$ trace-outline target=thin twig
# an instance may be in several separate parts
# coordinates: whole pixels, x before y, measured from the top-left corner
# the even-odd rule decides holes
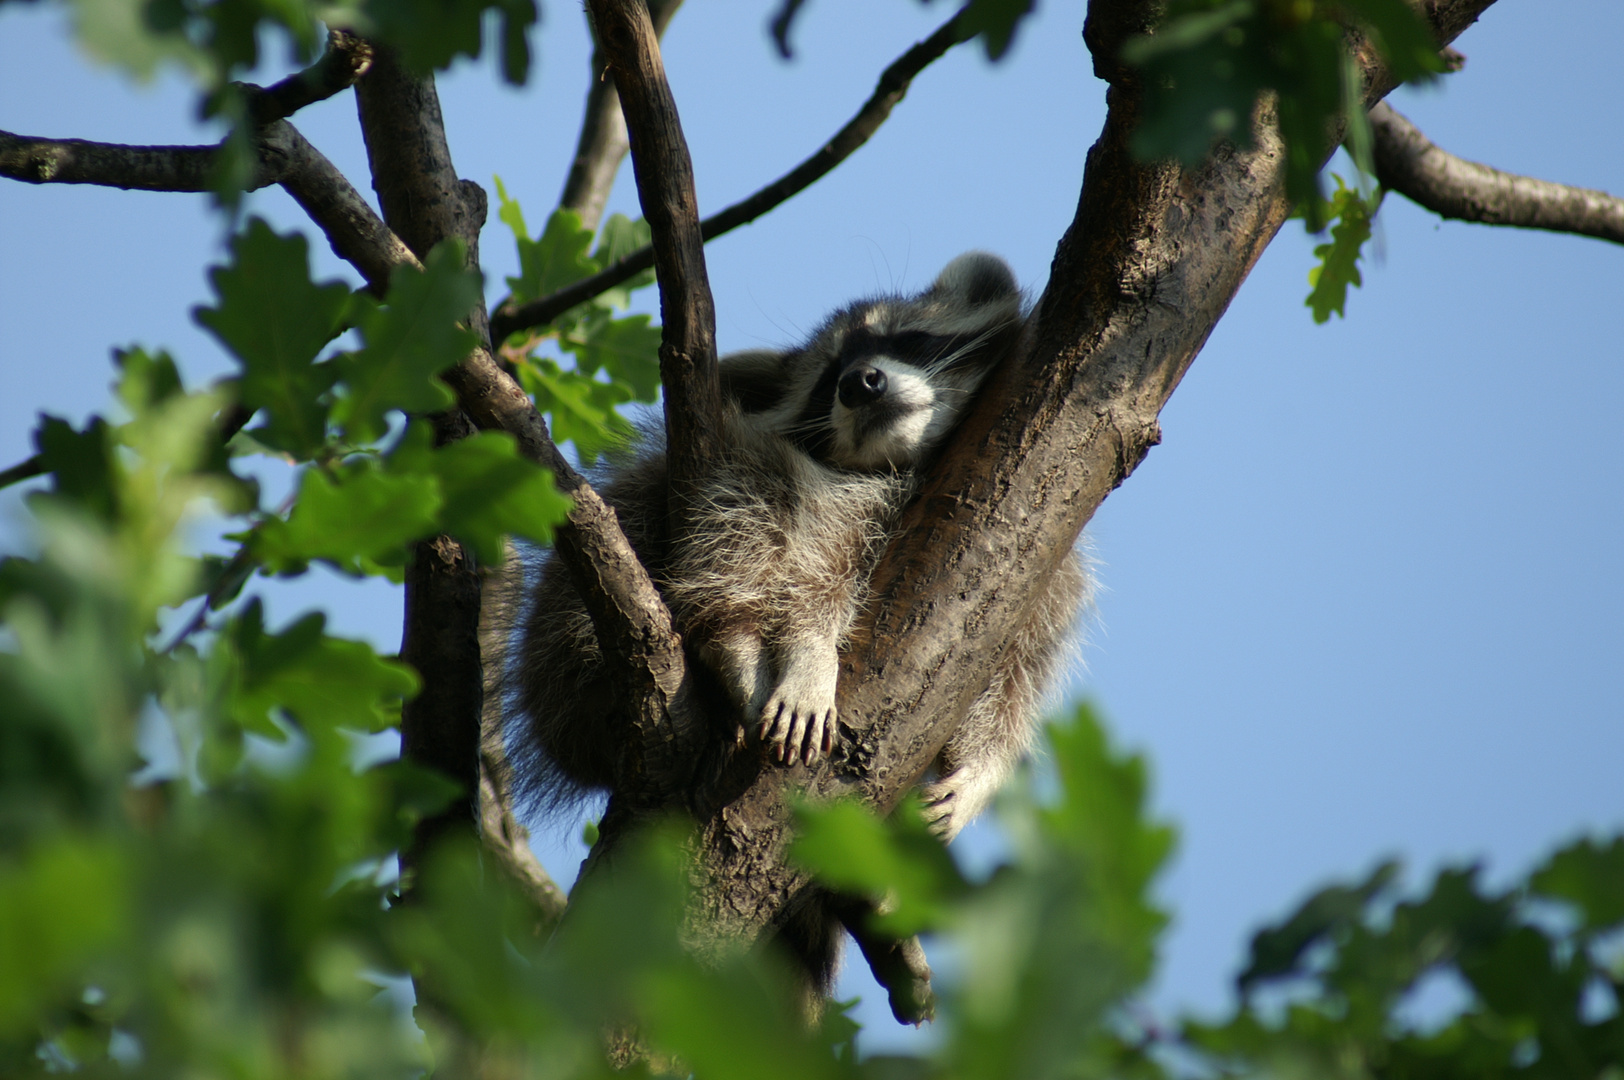
[[[0,489],[28,479],[46,474],[43,455],[37,454],[0,472]],[[239,404],[232,404],[219,414],[218,425],[221,443],[226,443],[245,426],[254,414]]]
[[[0,489],[22,481],[42,475],[45,471],[42,462],[41,456],[37,454],[0,472]]]
[[[920,43],[915,44],[884,70],[871,97],[828,142],[790,171],[748,197],[701,221],[700,231],[707,242],[767,213],[823,177],[870,139],[905,95],[914,76],[965,38],[962,10]],[[655,265],[653,247],[645,247],[624,257],[602,271],[547,296],[519,305],[507,299],[491,315],[492,340],[499,342],[514,332],[550,323],[566,311],[597,296]]]
[[[1446,218],[1472,222],[1573,233],[1624,244],[1624,199],[1603,192],[1512,174],[1450,154],[1433,143],[1406,118],[1383,101],[1369,109],[1377,177],[1381,185]]]

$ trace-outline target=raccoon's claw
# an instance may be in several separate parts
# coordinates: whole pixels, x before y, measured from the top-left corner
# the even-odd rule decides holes
[[[945,839],[952,831],[953,807],[953,792],[939,793],[933,791],[940,785],[930,784],[919,790],[923,801],[921,815],[932,833],[940,839]]]
[[[773,756],[785,766],[797,761],[810,766],[821,752],[826,754],[832,750],[837,711],[834,706],[819,707],[793,704],[775,695],[763,712],[759,733],[761,741],[773,747]]]

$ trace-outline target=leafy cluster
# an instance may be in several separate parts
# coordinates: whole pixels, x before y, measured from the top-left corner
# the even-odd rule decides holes
[[[238,364],[235,377],[189,392],[170,357],[134,349],[117,355],[119,420],[94,417],[82,428],[44,416],[35,436],[46,487],[29,495],[35,554],[0,560],[0,1001],[0,1076],[69,1069],[167,1076],[411,1076],[429,1060],[419,1032],[377,992],[379,983],[416,965],[400,915],[391,911],[396,859],[417,820],[454,795],[446,781],[399,759],[362,767],[356,755],[368,736],[394,728],[419,675],[363,643],[327,635],[321,613],[269,628],[259,597],[237,598],[254,571],[296,575],[319,559],[346,573],[398,575],[409,542],[449,531],[492,562],[510,533],[542,540],[567,507],[546,471],[519,456],[511,436],[488,432],[439,448],[426,421],[401,418],[450,403],[435,375],[464,356],[472,339],[461,326],[480,289],[456,243],[435,249],[421,269],[399,268],[383,299],[309,278],[306,240],[250,220],[212,276],[216,300],[196,314]],[[258,485],[236,474],[234,455],[265,453],[297,465],[296,492],[283,510],[264,509]],[[222,521],[236,547],[230,556],[197,555],[189,539]],[[228,442],[233,415],[260,419]],[[181,627],[182,605],[195,605],[197,616]],[[451,923],[470,915],[461,908],[440,913]],[[334,346],[349,331],[355,348]]]
[[[1199,162],[1217,139],[1229,139],[1240,147],[1251,146],[1253,117],[1264,94],[1272,92],[1285,156],[1287,197],[1302,205],[1311,232],[1319,232],[1325,215],[1319,176],[1324,159],[1340,138],[1363,171],[1372,174],[1371,135],[1365,112],[1364,92],[1349,35],[1361,35],[1377,49],[1399,81],[1424,78],[1443,69],[1434,41],[1421,17],[1403,0],[1172,0],[1162,23],[1153,33],[1133,37],[1123,45],[1122,59],[1143,71],[1144,110],[1132,140],[1135,152],[1147,158],[1174,157],[1191,166]]]
[[[614,315],[630,303],[630,294],[655,282],[650,269],[561,314],[549,325],[515,333],[501,351],[513,366],[521,384],[548,417],[555,441],[572,443],[583,459],[594,460],[602,451],[631,439],[633,429],[619,408],[630,403],[652,403],[658,399],[660,384],[658,352],[662,333],[647,314]],[[506,279],[514,303],[542,298],[600,271],[649,243],[650,231],[646,222],[612,214],[596,239],[574,210],[559,208],[552,213],[540,237],[531,239],[520,207],[497,178],[500,220],[515,234],[521,274]],[[559,362],[565,352],[571,356],[570,367]]]
[[[1399,898],[1394,864],[1384,864],[1359,885],[1330,887],[1314,895],[1289,919],[1256,935],[1249,967],[1238,979],[1244,1006],[1224,1025],[1189,1025],[1184,1036],[1226,1073],[1453,1078],[1614,1076],[1624,1070],[1624,1018],[1619,1011],[1624,973],[1624,838],[1580,840],[1558,851],[1524,881],[1502,891],[1483,886],[1477,868],[1445,869],[1418,899]],[[1429,1016],[1414,1009],[1428,986],[1452,989],[1457,1000]]]

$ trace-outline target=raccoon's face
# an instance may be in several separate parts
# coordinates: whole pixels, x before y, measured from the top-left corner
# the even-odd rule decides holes
[[[980,385],[1019,331],[1020,297],[1011,269],[995,256],[974,252],[956,258],[924,293],[908,298],[884,298],[861,302],[833,316],[805,347],[790,353],[750,352],[722,359],[723,386],[753,425],[790,440],[815,459],[837,468],[863,471],[909,467],[934,448],[961,417]]]

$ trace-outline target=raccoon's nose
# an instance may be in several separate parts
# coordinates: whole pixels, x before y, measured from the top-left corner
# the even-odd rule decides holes
[[[838,384],[839,401],[848,408],[855,408],[860,405],[873,402],[883,396],[887,389],[887,378],[883,371],[871,365],[865,364],[853,367],[841,375]]]

